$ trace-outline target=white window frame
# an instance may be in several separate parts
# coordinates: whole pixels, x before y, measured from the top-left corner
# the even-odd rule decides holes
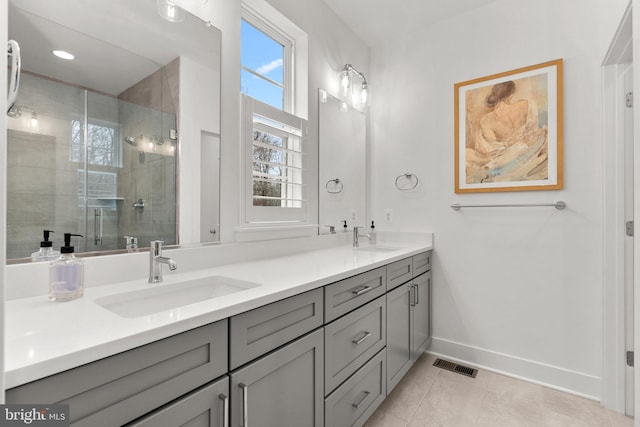
[[[264,18],[246,4],[242,4],[242,19],[244,20],[284,47],[283,54],[283,83],[281,85],[265,76],[258,73],[256,71],[241,64],[241,69],[250,73],[272,84],[283,87],[283,110],[291,113],[295,113],[295,86],[294,81],[295,71],[294,66],[295,40],[277,27]]]
[[[285,70],[284,80],[288,82],[290,93],[290,105],[284,107],[286,111],[304,119],[308,119],[308,103],[309,99],[308,74],[309,67],[308,62],[309,42],[307,33],[272,6],[266,0],[242,0],[241,17],[269,36],[279,34],[291,43],[291,52],[283,57],[283,66]]]
[[[265,0],[242,0],[241,17],[254,26],[279,42],[288,41],[290,52],[285,54],[283,61],[284,72],[283,81],[289,90],[283,104],[284,110],[278,110],[248,96],[242,94],[241,128],[240,189],[241,193],[238,225],[235,229],[237,241],[247,241],[264,240],[315,235],[318,225],[309,223],[313,214],[309,208],[309,200],[317,197],[317,189],[310,185],[309,167],[317,160],[317,153],[309,147],[307,135],[308,131],[309,97],[308,77],[309,69],[308,59],[309,53],[309,35]],[[272,118],[283,123],[291,123],[287,120],[293,120],[295,127],[302,131],[303,163],[302,194],[303,208],[286,208],[253,206],[253,117],[254,107],[258,103],[279,112]],[[290,116],[286,120],[280,114]]]
[[[308,196],[308,169],[307,164],[308,158],[307,121],[303,119],[254,99],[246,95],[242,95],[242,148],[244,163],[244,207],[242,225],[252,227],[270,227],[303,225],[309,223]],[[254,114],[277,122],[295,129],[299,129],[301,133],[302,169],[302,179],[299,197],[302,201],[302,207],[253,206],[253,142]]]

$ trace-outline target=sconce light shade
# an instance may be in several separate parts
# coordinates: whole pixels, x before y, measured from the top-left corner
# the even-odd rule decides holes
[[[369,96],[368,91],[368,85],[364,74],[355,69],[352,65],[346,64],[340,72],[339,76],[344,98],[351,92],[352,103],[354,107],[364,106],[367,105]],[[363,83],[360,85],[354,84],[354,80],[359,78]]]
[[[363,83],[360,94],[361,96],[361,101],[363,105],[366,105],[368,101],[368,91],[367,84],[365,83]]]
[[[350,86],[350,83],[349,72],[345,70],[344,70],[340,73],[341,87],[343,92],[343,96],[345,96],[348,94],[348,90]]]
[[[157,10],[159,15],[166,20],[170,22],[180,22],[184,20],[186,15],[185,11],[170,0],[157,0]]]

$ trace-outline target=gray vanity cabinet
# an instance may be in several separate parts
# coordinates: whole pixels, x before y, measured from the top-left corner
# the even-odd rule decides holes
[[[431,342],[431,313],[430,309],[431,291],[431,271],[429,270],[387,293],[387,392],[389,394]],[[413,257],[414,270],[418,264],[420,272],[430,267],[430,251]]]
[[[204,386],[134,422],[127,424],[127,427],[155,427],[159,426],[168,427],[228,427],[229,413],[229,377],[224,377],[208,385]]]
[[[71,425],[75,427],[122,425],[132,421],[226,374],[228,369],[227,356],[228,328],[226,319],[139,347],[29,383],[7,390],[6,403],[38,404],[59,403],[69,404]]]
[[[387,385],[387,394],[391,391],[408,371],[412,365],[414,350],[413,352],[412,328],[409,326],[413,324],[414,312],[412,304],[414,292],[413,282],[409,282],[391,291],[387,294]]]
[[[231,426],[236,427],[322,427],[324,423],[323,398],[324,345],[323,329],[319,329],[231,373]]]
[[[413,340],[412,359],[415,361],[426,349],[431,341],[431,321],[430,317],[431,281],[431,271],[429,271],[415,278],[412,282],[414,288],[414,292],[412,304],[414,313],[413,320]]]

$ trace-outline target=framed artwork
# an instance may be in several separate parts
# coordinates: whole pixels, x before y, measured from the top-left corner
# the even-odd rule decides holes
[[[562,120],[562,59],[548,62],[455,84],[454,88],[455,120],[455,193],[543,190],[557,190],[563,187]]]

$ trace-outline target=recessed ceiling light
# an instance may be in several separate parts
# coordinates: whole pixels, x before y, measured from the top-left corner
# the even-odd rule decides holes
[[[75,58],[74,55],[66,51],[62,50],[53,50],[52,53],[57,57],[67,60],[72,60]]]

